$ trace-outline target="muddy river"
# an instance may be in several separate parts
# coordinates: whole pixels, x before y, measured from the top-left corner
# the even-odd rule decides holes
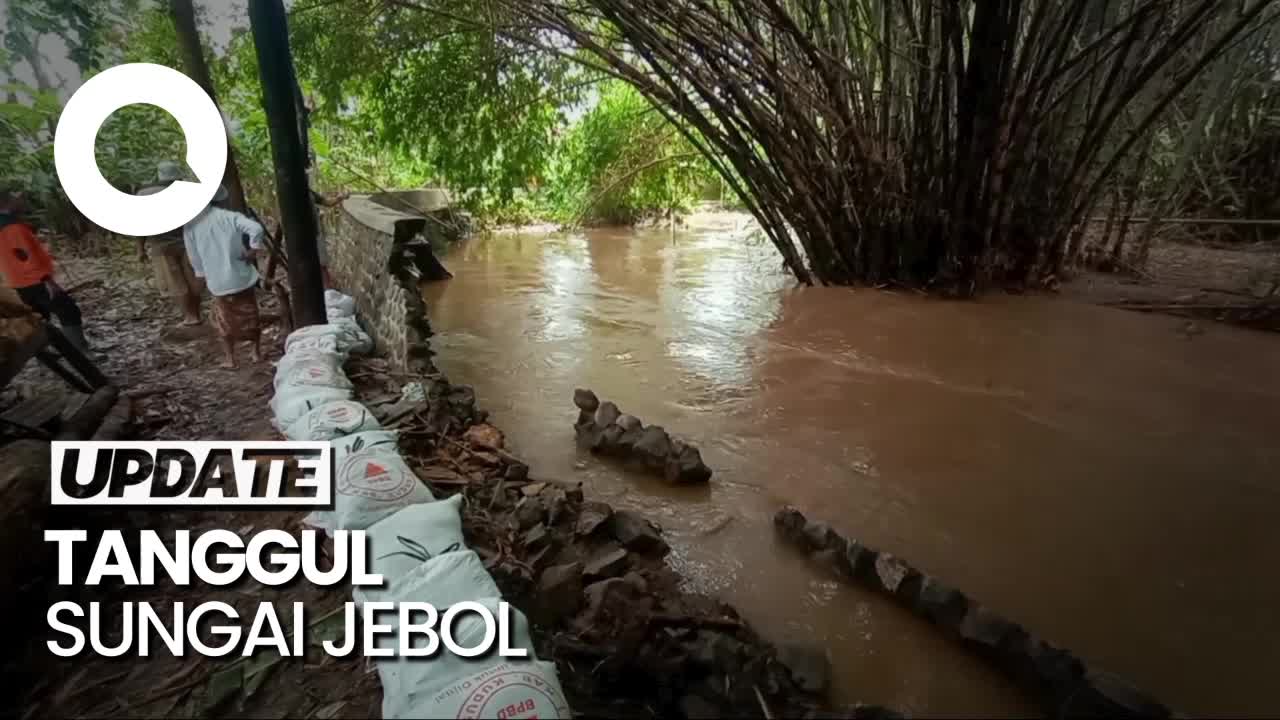
[[[1118,673],[1185,713],[1272,716],[1280,706],[1273,685],[1280,658],[1280,574],[1276,570],[1280,508],[1280,337],[1216,325],[1188,337],[1179,319],[1107,309],[1060,299],[1000,296],[964,303],[931,300],[906,293],[794,287],[769,245],[751,239],[740,216],[716,216],[680,230],[601,230],[569,235],[500,235],[474,239],[445,259],[456,278],[427,289],[440,365],[455,382],[469,383],[536,476],[584,481],[590,495],[647,513],[663,525],[673,544],[672,560],[696,587],[734,603],[767,637],[823,643],[832,651],[837,699],[888,705],[915,715],[1022,715],[1035,711],[1000,676],[910,615],[871,594],[830,582],[774,538],[770,515],[788,503],[867,543],[900,555],[1100,667]],[[673,488],[654,478],[628,475],[574,447],[572,390],[587,386],[624,410],[698,443],[715,476],[707,488]]]

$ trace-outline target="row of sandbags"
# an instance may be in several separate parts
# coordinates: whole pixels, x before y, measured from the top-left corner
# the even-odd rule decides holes
[[[396,432],[383,429],[371,411],[352,399],[353,386],[341,368],[350,353],[371,351],[372,343],[356,321],[352,298],[331,290],[325,293],[329,324],[298,329],[288,337],[275,377],[275,395],[271,404],[276,426],[289,440],[328,441],[334,446],[334,510],[312,513],[307,522],[331,533],[338,529],[367,531],[371,571],[382,575],[387,584],[379,588],[358,587],[352,593],[357,602],[430,602],[442,615],[451,606],[462,601],[478,602],[498,618],[501,593],[476,553],[464,545],[460,514],[461,495],[438,501],[399,455]],[[535,660],[527,620],[512,607],[511,646],[528,650],[528,659],[505,659],[495,653],[486,658],[462,658],[443,650],[431,660],[380,658],[375,662],[384,688],[383,715],[387,718],[430,717],[552,717],[569,715],[553,663]],[[476,614],[461,614],[452,637],[461,647],[475,647],[485,635],[486,625]],[[388,646],[397,642],[399,617],[387,612],[381,621],[395,627],[395,633],[385,636]],[[416,647],[425,646],[425,639],[417,635]]]

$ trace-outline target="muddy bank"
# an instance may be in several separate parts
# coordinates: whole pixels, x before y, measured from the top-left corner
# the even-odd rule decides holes
[[[401,434],[402,452],[438,497],[463,494],[465,540],[482,555],[506,597],[534,619],[537,653],[554,661],[576,713],[615,717],[801,716],[823,714],[831,670],[823,648],[769,646],[734,610],[711,596],[683,591],[684,579],[668,565],[666,534],[643,516],[586,497],[580,485],[531,475],[526,464],[505,450],[501,432],[487,423],[472,391],[434,374],[418,377],[393,371],[380,359],[357,359],[346,367],[361,400]],[[120,602],[148,602],[160,607],[221,600],[248,617],[261,601],[287,608],[295,601],[307,604],[309,645],[331,636],[346,596],[344,588],[264,587],[248,581],[231,587],[137,587],[59,588],[51,584],[53,564],[45,561],[20,591],[26,602],[15,617],[32,633],[5,661],[6,716],[179,717],[377,717],[383,692],[370,665],[361,659],[334,659],[312,647],[305,661],[261,656],[241,662],[196,657],[105,658],[88,653],[71,661],[54,658],[44,645],[50,636],[43,613],[52,601],[104,602],[109,644],[121,638]],[[268,422],[271,363],[219,371],[213,338],[199,331],[175,340],[170,307],[144,287],[102,278],[101,284],[83,289],[84,302],[100,310],[89,319],[90,336],[107,352],[103,362],[132,399],[131,437],[175,439],[275,439]],[[246,536],[267,527],[299,532],[303,515],[299,512],[109,511],[89,525],[90,533],[107,528],[201,531],[225,527]],[[418,378],[429,388],[425,404],[399,403],[401,386]],[[891,712],[871,706],[842,709],[842,717],[893,717]],[[85,527],[85,519],[62,517],[54,526]],[[265,346],[269,358],[279,358],[278,333]]]
[[[685,592],[683,578],[664,562],[669,548],[660,528],[641,515],[586,497],[580,484],[529,476],[529,466],[505,450],[501,431],[485,422],[470,388],[451,385],[439,375],[427,379],[427,402],[412,405],[400,400],[401,379],[387,373],[379,360],[356,360],[348,365],[361,401],[401,434],[401,453],[438,498],[463,494],[463,527],[467,545],[479,553],[505,596],[532,619],[538,656],[555,660],[568,698],[576,713],[614,717],[806,716],[823,710],[830,681],[829,661],[822,647],[774,647],[763,640],[731,607],[710,596]],[[845,709],[853,717],[893,717],[890,711],[869,706]]]

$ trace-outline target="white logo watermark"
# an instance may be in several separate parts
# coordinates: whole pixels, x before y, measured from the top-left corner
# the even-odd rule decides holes
[[[55,164],[58,177],[69,199],[84,216],[104,229],[123,235],[143,237],[161,234],[182,226],[203,210],[215,196],[224,171],[228,152],[226,130],[219,109],[199,85],[181,72],[157,64],[135,63],[113,67],[91,78],[69,99],[61,115],[55,134]],[[159,107],[175,117],[185,136],[187,149],[186,161],[199,182],[176,181],[162,191],[148,196],[137,196],[122,192],[109,183],[98,168],[95,153],[96,135],[103,124],[117,109],[134,104],[147,104]]]

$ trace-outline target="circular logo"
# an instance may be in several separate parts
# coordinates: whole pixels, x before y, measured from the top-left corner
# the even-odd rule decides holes
[[[179,228],[200,213],[212,200],[221,182],[228,154],[225,124],[215,104],[199,85],[182,73],[161,65],[136,63],[115,66],[89,79],[67,102],[56,127],[54,147],[56,173],[68,198],[86,218],[105,229],[126,236],[153,236]],[[122,192],[109,183],[98,168],[95,155],[96,135],[103,124],[114,111],[132,104],[156,105],[174,117],[183,131],[187,148],[186,161],[199,182],[177,181],[158,193],[141,197]]]
[[[494,717],[513,720],[528,718],[551,718],[566,717],[570,715],[568,706],[555,686],[537,673],[525,671],[509,671],[488,677],[463,701],[456,717],[460,720],[474,718]]]
[[[359,496],[380,502],[391,503],[402,499],[410,494],[418,482],[417,478],[396,458],[388,460],[385,453],[368,453],[363,452],[352,454],[345,459],[338,471],[338,493]]]

